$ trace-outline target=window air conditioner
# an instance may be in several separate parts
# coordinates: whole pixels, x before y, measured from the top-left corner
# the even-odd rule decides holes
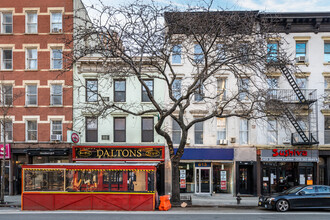
[[[291,144],[291,143],[290,139],[283,139],[283,144]]]
[[[58,33],[59,31],[59,29],[57,28],[53,28],[52,31],[52,33]]]
[[[62,139],[62,135],[51,135],[51,141],[61,141]]]
[[[236,138],[235,137],[231,137],[230,141],[231,143],[235,143],[236,142]]]
[[[219,139],[221,140],[217,140],[217,144],[220,145],[227,145],[228,144],[228,140],[224,139]]]
[[[306,61],[306,57],[304,56],[300,56],[296,58],[296,62],[305,62]]]

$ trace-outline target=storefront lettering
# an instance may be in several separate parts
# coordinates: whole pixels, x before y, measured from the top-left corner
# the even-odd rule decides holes
[[[113,149],[109,150],[103,149],[99,149],[101,150],[97,150],[97,158],[124,158],[133,157],[140,158],[142,155],[142,151],[139,149]]]
[[[308,155],[307,151],[303,150],[282,150],[274,149],[272,150],[273,152],[272,156],[275,157],[281,156],[282,157],[291,157],[300,156],[307,157]]]

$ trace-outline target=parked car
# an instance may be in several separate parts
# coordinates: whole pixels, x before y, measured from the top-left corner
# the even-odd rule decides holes
[[[268,196],[263,196],[259,197],[258,205],[267,209],[276,209],[277,211],[284,212],[290,209],[308,209],[312,208],[317,209],[330,208],[330,186],[320,185],[299,185],[301,186],[296,186],[284,191],[281,193]]]

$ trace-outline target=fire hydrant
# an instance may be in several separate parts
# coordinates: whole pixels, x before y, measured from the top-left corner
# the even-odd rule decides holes
[[[237,196],[236,201],[237,199],[237,204],[240,204],[240,201],[243,199],[240,197],[240,193],[238,193]]]

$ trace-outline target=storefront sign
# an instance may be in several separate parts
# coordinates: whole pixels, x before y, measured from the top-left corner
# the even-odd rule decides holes
[[[180,170],[180,188],[186,188],[186,170]]]
[[[225,171],[220,171],[221,185],[221,190],[227,190],[227,183],[226,185],[227,181],[227,172]]]
[[[289,149],[285,150],[279,149],[275,149],[271,150],[262,150],[261,153],[261,161],[266,161],[293,162],[318,162],[319,157],[318,152],[318,150],[303,150]]]
[[[94,146],[73,146],[73,160],[124,160],[143,159],[164,160],[164,146],[159,146],[155,147],[155,146],[150,147],[144,146],[139,147],[109,146],[96,147]]]
[[[11,158],[10,149],[10,144],[6,144],[5,155],[5,159],[9,159]],[[4,146],[2,143],[0,146],[0,158],[1,156],[0,160],[3,159]]]
[[[195,165],[195,167],[211,167],[211,163],[209,162],[196,162]]]

